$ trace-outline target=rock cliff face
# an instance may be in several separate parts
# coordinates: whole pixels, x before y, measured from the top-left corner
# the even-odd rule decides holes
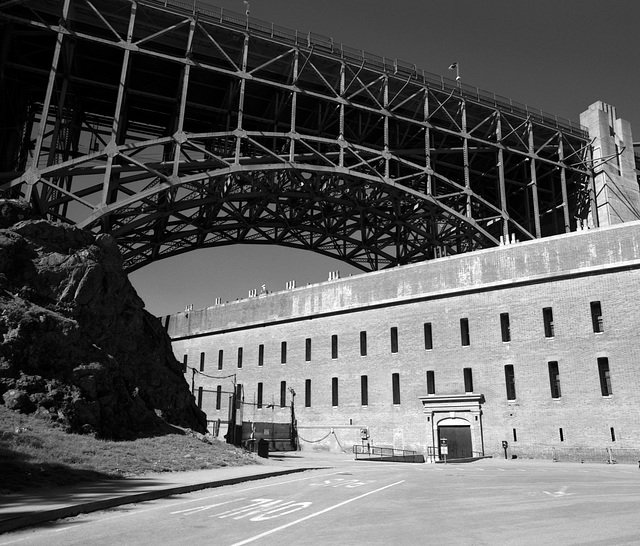
[[[0,200],[0,402],[15,410],[39,415],[63,424],[71,432],[97,433],[101,438],[126,439],[161,432],[169,424],[206,432],[206,417],[197,407],[182,374],[181,365],[173,355],[169,339],[159,321],[144,310],[144,305],[124,274],[119,248],[110,236],[93,234],[70,225],[53,223],[35,217],[27,205],[18,201]]]

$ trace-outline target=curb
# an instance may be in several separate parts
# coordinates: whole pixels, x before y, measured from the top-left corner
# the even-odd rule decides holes
[[[0,534],[58,519],[73,517],[78,515],[107,509],[126,504],[148,501],[210,488],[214,488],[273,477],[317,469],[312,467],[292,468],[280,471],[273,471],[260,474],[250,475],[172,487],[139,493],[130,494],[79,504],[17,516],[0,522]]]

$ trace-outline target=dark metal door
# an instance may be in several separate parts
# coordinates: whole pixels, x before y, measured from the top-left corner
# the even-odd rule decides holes
[[[471,429],[469,425],[464,426],[444,426],[438,427],[439,435],[439,440],[446,439],[448,450],[447,459],[462,458],[472,457]]]

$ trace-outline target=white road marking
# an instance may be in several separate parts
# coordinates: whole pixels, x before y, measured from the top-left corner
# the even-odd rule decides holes
[[[312,502],[301,502],[267,499],[253,499],[251,504],[209,516],[211,518],[218,518],[222,519],[229,518],[236,520],[242,519],[251,516],[250,521],[261,521],[269,519],[273,519],[311,506]]]
[[[169,513],[172,515],[183,513],[187,513],[190,515],[196,513],[216,507],[233,502],[244,500],[244,498],[239,498],[241,499],[236,499],[222,502],[214,504],[196,507],[176,511]]]
[[[249,521],[262,521],[275,518],[280,517],[311,506],[312,502],[284,502],[283,505],[279,507],[272,510],[268,510],[266,513],[255,516]]]
[[[405,479],[400,481],[363,494],[339,503],[294,521],[244,540],[233,544],[232,546],[241,546],[260,539],[302,522],[330,511],[355,501],[397,485],[404,483]]]
[[[573,495],[575,493],[568,493],[566,492],[567,486],[565,486],[561,488],[561,490],[551,493],[547,491],[544,491],[546,494],[556,498],[560,497]]]
[[[312,487],[316,486],[327,487],[338,487],[353,488],[362,486],[375,481],[376,480],[368,480],[365,482],[355,479],[335,478],[325,480],[319,483],[314,483],[308,484]]]
[[[96,524],[125,517],[134,516],[174,506],[182,506],[186,504],[238,493],[242,493],[259,489],[276,486],[328,476],[333,476],[340,473],[338,471],[328,473],[319,476],[310,476],[268,484],[258,485],[237,491],[229,491],[205,497],[200,497],[193,499],[186,499],[172,504],[168,504],[163,503],[152,507],[115,514],[110,517],[104,517],[90,521],[84,521],[83,524]],[[68,530],[75,529],[76,525],[71,525],[60,528],[51,529],[50,532],[60,533]],[[93,514],[101,512],[106,513],[118,508],[118,507],[93,512]],[[74,517],[88,516],[92,513],[85,513]],[[27,539],[22,538],[15,541],[16,543]],[[163,497],[154,501],[161,501],[165,500]],[[14,542],[8,542],[0,544],[10,544]],[[145,504],[153,501],[143,501]],[[133,505],[139,503],[129,503]]]

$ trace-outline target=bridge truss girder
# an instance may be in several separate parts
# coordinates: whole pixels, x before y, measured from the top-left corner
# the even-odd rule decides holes
[[[412,68],[362,54],[361,59],[344,47],[235,16],[186,10],[175,4],[150,0],[6,0],[0,3],[0,19],[5,37],[1,67],[3,99],[0,168],[0,188],[5,195],[26,197],[46,216],[115,236],[131,271],[159,259],[194,249],[240,243],[266,243],[302,248],[338,258],[364,270],[373,270],[497,245],[501,237],[525,240],[571,231],[583,223],[594,208],[589,141],[581,130],[441,79],[436,80]]]

